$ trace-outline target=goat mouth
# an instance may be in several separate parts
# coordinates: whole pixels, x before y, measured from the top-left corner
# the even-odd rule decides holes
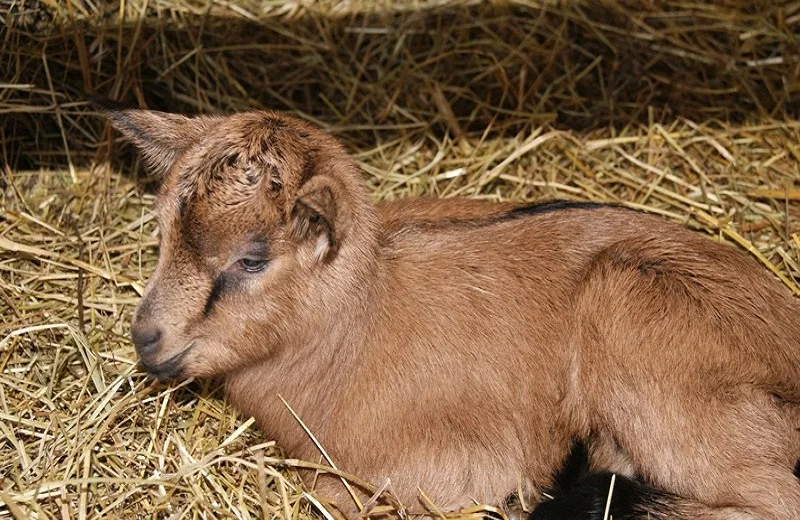
[[[142,359],[139,362],[142,369],[152,377],[159,381],[166,381],[174,379],[178,377],[182,369],[182,361],[185,356],[194,345],[196,343],[193,341],[182,350],[165,361],[157,364],[151,364]]]

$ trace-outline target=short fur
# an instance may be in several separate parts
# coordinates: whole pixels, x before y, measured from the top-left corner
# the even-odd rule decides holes
[[[535,209],[465,200],[408,200],[373,205],[357,168],[334,139],[295,119],[268,111],[195,119],[149,111],[112,110],[111,123],[140,147],[163,180],[157,211],[161,233],[161,255],[133,321],[134,337],[152,340],[137,345],[144,368],[157,377],[221,376],[231,401],[294,456],[316,460],[319,453],[281,401],[281,395],[301,417],[340,468],[379,484],[391,478],[391,489],[411,510],[419,510],[418,488],[444,509],[480,502],[500,504],[522,484],[529,500],[540,501],[576,440],[588,443],[592,469],[638,478],[648,486],[631,492],[648,512],[618,513],[626,518],[761,519],[800,518],[800,486],[793,472],[800,450],[800,303],[755,262],[738,251],[652,216],[612,206],[559,204]],[[337,479],[323,478],[319,483],[347,514],[354,514],[353,504]],[[581,493],[595,493],[603,473],[589,477]],[[624,491],[641,483],[620,479]]]

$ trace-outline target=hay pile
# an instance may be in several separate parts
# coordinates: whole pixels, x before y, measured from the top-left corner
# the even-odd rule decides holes
[[[135,157],[84,103],[84,92],[97,93],[151,108],[185,112],[225,112],[266,107],[287,110],[320,125],[341,138],[356,157],[378,199],[421,194],[524,200],[560,198],[619,202],[679,221],[744,248],[798,295],[800,289],[800,3],[723,1],[705,4],[653,2],[553,2],[356,1],[289,2],[157,0],[125,2],[0,0],[0,154],[2,158],[0,238],[0,518],[240,518],[303,517],[320,512],[279,450],[223,401],[213,381],[158,386],[138,372],[128,336],[129,317],[156,258],[151,188],[141,174]]]

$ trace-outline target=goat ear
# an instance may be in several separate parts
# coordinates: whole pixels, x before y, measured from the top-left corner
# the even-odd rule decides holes
[[[207,117],[190,118],[185,116],[155,111],[135,109],[121,109],[102,104],[101,109],[115,129],[119,131],[140,150],[152,171],[157,175],[164,175],[183,152],[200,138],[210,125],[212,119]]]
[[[344,188],[339,181],[325,175],[318,175],[313,177],[301,187],[293,205],[291,215],[291,227],[292,234],[296,239],[311,241],[315,244],[314,256],[316,261],[328,261],[332,259],[338,250],[346,231],[342,206],[344,195]]]

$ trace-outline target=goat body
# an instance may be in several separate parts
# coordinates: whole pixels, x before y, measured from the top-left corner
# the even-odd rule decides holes
[[[800,518],[800,485],[792,472],[800,452],[800,303],[758,265],[740,252],[655,217],[618,207],[590,203],[494,204],[468,200],[411,199],[372,205],[358,170],[335,140],[295,119],[269,112],[195,119],[141,110],[111,110],[110,121],[141,148],[153,169],[164,176],[157,211],[162,236],[159,261],[135,315],[133,337],[144,368],[158,378],[221,376],[230,400],[295,457],[316,459],[318,451],[279,397],[292,407],[341,469],[378,484],[390,479],[392,492],[411,510],[418,510],[420,489],[441,508],[457,508],[475,502],[501,504],[517,490],[538,504],[576,441],[587,444],[592,470],[611,471],[654,487],[626,518]],[[348,516],[356,512],[340,481],[328,476],[318,483]]]

